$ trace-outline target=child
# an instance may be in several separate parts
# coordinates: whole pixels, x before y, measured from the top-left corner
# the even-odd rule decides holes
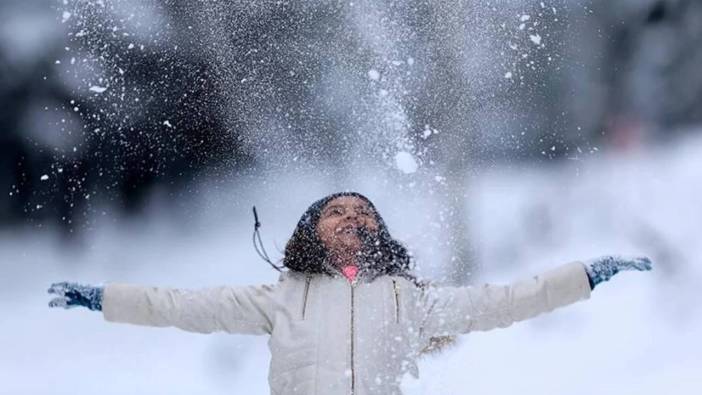
[[[627,258],[607,256],[583,262],[573,262],[511,285],[439,286],[420,281],[411,273],[410,257],[404,246],[392,238],[383,220],[369,199],[358,193],[345,192],[331,195],[316,202],[304,213],[285,249],[284,267],[277,284],[233,287],[227,286],[197,290],[170,289],[111,283],[101,288],[64,282],[53,284],[48,292],[59,295],[48,304],[55,307],[85,306],[92,310],[101,310],[106,321],[163,327],[172,326],[188,331],[206,333],[221,331],[230,333],[270,335],[271,360],[269,374],[270,394],[337,395],[400,394],[400,380],[406,372],[418,376],[416,360],[421,353],[434,349],[456,335],[506,326],[590,297],[592,288],[622,270],[651,270],[649,258]]]

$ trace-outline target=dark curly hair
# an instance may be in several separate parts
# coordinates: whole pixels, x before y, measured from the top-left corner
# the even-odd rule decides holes
[[[357,192],[338,192],[325,197],[313,203],[302,216],[286,246],[283,261],[284,266],[294,271],[310,273],[333,274],[327,262],[327,251],[318,236],[316,228],[320,218],[322,209],[332,200],[338,197],[347,196],[358,197],[366,202],[374,215],[378,226],[377,234],[364,236],[364,260],[362,269],[366,269],[371,273],[373,278],[382,275],[401,275],[415,280],[414,276],[410,272],[412,268],[411,257],[406,248],[398,241],[392,238],[384,221],[373,204],[368,198]]]

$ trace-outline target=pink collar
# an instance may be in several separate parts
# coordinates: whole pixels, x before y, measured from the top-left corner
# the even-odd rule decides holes
[[[357,266],[353,265],[348,265],[344,267],[343,267],[341,271],[344,276],[351,282],[353,282],[354,281],[359,270]]]

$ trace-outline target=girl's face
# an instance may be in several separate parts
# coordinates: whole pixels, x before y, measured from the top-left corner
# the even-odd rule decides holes
[[[342,196],[333,199],[327,203],[321,212],[320,218],[317,227],[317,232],[318,236],[327,249],[334,255],[351,253],[354,254],[361,249],[362,243],[358,235],[357,231],[360,227],[364,227],[372,233],[378,232],[378,225],[375,214],[366,201],[355,196]]]

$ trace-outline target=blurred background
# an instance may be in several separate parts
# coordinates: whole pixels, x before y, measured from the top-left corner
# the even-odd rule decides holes
[[[546,394],[657,394],[674,389],[679,395],[702,392],[702,309],[697,302],[702,271],[702,86],[702,3],[696,0],[575,0],[474,2],[437,0],[324,2],[309,1],[51,0],[3,0],[0,4],[0,308],[0,394],[133,393],[137,394],[266,393],[269,355],[265,338],[184,332],[104,323],[101,314],[83,310],[49,310],[46,290],[52,282],[67,280],[88,283],[122,282],[187,288],[276,282],[278,274],[257,257],[251,244],[252,206],[258,206],[264,240],[273,259],[278,259],[300,215],[312,201],[337,190],[356,190],[373,199],[395,235],[413,251],[418,275],[445,284],[507,283],[566,262],[612,253],[649,255],[656,265],[653,273],[626,273],[597,288],[590,300],[503,330],[462,336],[457,347],[422,360],[420,378],[403,381],[406,394],[523,393]]]

